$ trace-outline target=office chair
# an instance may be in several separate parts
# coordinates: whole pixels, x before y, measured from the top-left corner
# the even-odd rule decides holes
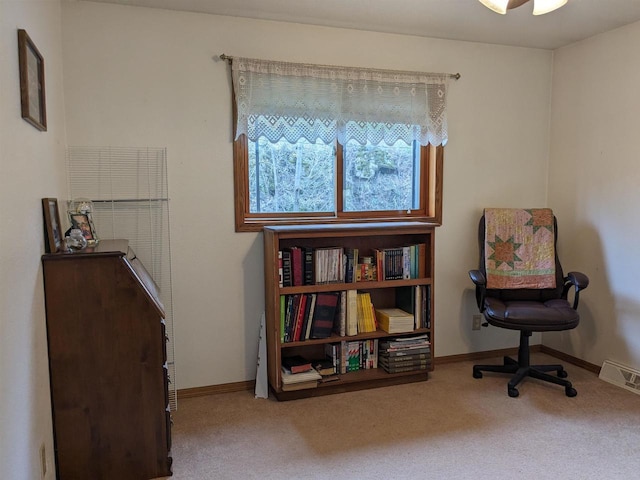
[[[533,332],[558,331],[572,329],[579,324],[579,316],[576,310],[579,302],[579,292],[588,286],[588,277],[580,272],[569,272],[565,278],[556,252],[557,234],[557,221],[551,209],[486,209],[479,223],[478,236],[480,251],[480,266],[478,270],[470,270],[469,274],[476,287],[476,301],[488,324],[498,327],[520,331],[520,341],[517,361],[505,355],[503,365],[473,365],[473,378],[482,378],[482,371],[514,374],[506,386],[509,397],[517,397],[520,393],[516,387],[527,376],[564,386],[567,397],[576,397],[577,392],[566,378],[567,374],[562,365],[530,365],[529,338]],[[567,300],[568,292],[574,286],[573,306]],[[546,373],[555,371],[557,376]]]

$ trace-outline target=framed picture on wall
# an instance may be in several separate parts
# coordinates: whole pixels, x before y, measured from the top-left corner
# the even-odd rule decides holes
[[[45,238],[45,251],[48,253],[55,253],[60,251],[62,243],[62,228],[61,226],[57,199],[53,198],[43,198],[42,202],[44,222]]]
[[[47,131],[45,92],[44,59],[24,29],[18,29],[18,44],[20,83],[22,117],[40,131]]]
[[[87,245],[93,245],[97,244],[98,240],[95,228],[90,213],[83,213],[69,212],[69,216],[71,223],[71,229],[80,229],[84,237],[87,241]]]

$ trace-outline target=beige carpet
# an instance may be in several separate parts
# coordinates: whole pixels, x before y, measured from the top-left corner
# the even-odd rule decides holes
[[[471,361],[438,366],[427,382],[286,402],[253,398],[252,392],[241,392],[180,400],[174,419],[173,438],[174,480],[275,479],[586,479],[640,479],[640,396],[602,381],[594,374],[573,365],[564,364],[579,395],[574,398],[565,397],[563,388],[528,379],[521,385],[519,398],[508,398],[506,391],[506,375],[487,374],[480,380],[471,378]],[[556,358],[534,353],[533,360],[539,363],[558,363]]]

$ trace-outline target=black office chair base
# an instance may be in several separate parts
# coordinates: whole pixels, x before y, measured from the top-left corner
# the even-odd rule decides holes
[[[483,377],[482,371],[500,373],[514,374],[507,386],[507,392],[509,396],[514,398],[519,396],[519,392],[516,387],[525,377],[531,377],[565,387],[565,393],[567,397],[575,397],[578,393],[572,386],[571,382],[564,379],[568,376],[563,366],[558,364],[550,365],[530,365],[528,339],[532,332],[521,331],[520,340],[520,344],[517,361],[507,356],[504,356],[503,365],[473,365],[473,377],[479,379]],[[556,372],[556,376],[551,375],[546,372]]]

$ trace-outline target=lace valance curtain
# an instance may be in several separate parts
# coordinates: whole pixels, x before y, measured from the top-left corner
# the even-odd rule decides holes
[[[421,144],[441,145],[447,142],[446,95],[450,74],[438,74],[300,64],[235,57],[232,62],[233,85],[237,104],[236,140],[242,133],[254,141],[263,136],[274,143],[283,138],[293,143],[303,138],[311,142],[321,140],[327,143],[338,141],[344,145],[350,140],[377,145],[381,143],[393,145],[400,139],[410,145],[414,140]]]

